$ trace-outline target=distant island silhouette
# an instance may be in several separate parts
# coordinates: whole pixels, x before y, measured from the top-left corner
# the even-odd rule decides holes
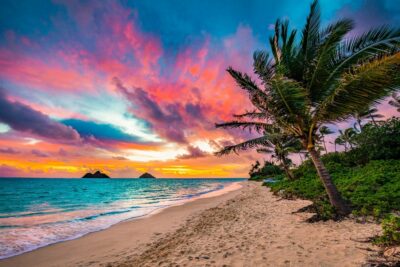
[[[156,177],[151,174],[146,172],[147,173],[145,173],[138,177],[141,178],[146,178],[155,179]]]
[[[94,172],[96,173],[90,173],[90,172],[85,174],[82,178],[111,178],[108,175],[99,171]]]

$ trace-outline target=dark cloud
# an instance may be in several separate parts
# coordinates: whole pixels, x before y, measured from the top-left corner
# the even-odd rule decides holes
[[[128,158],[121,156],[116,156],[111,158],[114,158],[112,159],[121,160],[128,160]]]
[[[21,152],[12,148],[0,148],[0,153],[7,154],[18,154]]]
[[[192,146],[188,146],[187,149],[189,153],[188,154],[184,154],[177,157],[177,158],[182,159],[189,159],[205,157],[206,156],[210,154],[204,151],[203,151],[197,147]]]
[[[35,149],[34,148],[31,152],[32,154],[38,157],[42,157],[45,158],[50,156],[50,155],[42,151]]]
[[[204,129],[213,124],[208,122],[204,114],[205,107],[199,102],[198,89],[194,88],[190,92],[196,100],[195,102],[183,103],[179,102],[164,104],[156,102],[148,92],[141,88],[134,88],[130,90],[127,89],[118,78],[114,78],[114,82],[118,91],[119,91],[133,104],[132,107],[134,115],[143,119],[150,124],[153,129],[161,136],[167,139],[167,140],[179,143],[187,143],[186,135],[189,131],[199,127],[199,128]]]
[[[202,107],[199,103],[193,104],[195,103],[187,103],[185,106],[185,111],[191,116],[195,118],[202,119],[204,118]]]
[[[0,121],[8,125],[15,130],[36,135],[42,137],[65,142],[76,142],[80,141],[80,137],[77,131],[76,131],[71,127],[67,126],[52,119],[48,116],[39,111],[33,109],[25,104],[15,101],[8,100],[6,94],[4,93],[4,89],[0,88]]]
[[[139,116],[149,122],[154,129],[162,136],[171,141],[182,143],[186,142],[184,131],[184,122],[179,110],[180,108],[179,104],[168,104],[163,110],[156,101],[153,100],[147,92],[140,88],[136,88],[130,92],[117,78],[114,78],[114,82],[118,90],[136,107],[134,115]]]

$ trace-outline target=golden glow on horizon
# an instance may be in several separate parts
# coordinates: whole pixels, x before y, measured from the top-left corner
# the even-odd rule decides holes
[[[124,177],[137,177],[144,172],[150,172],[159,178],[167,178],[171,177],[182,178],[191,178],[202,177],[206,178],[221,177],[246,177],[248,162],[241,164],[235,164],[220,162],[219,164],[215,159],[210,158],[199,160],[196,159],[188,160],[187,164],[173,164],[177,161],[161,161],[139,162],[134,162],[127,160],[101,159],[80,158],[76,159],[70,159],[66,162],[51,160],[48,158],[43,158],[32,160],[27,159],[23,160],[19,159],[8,159],[1,156],[0,161],[5,165],[17,170],[21,177],[80,177],[86,172],[101,169],[115,178]],[[8,175],[11,177],[14,175]]]
[[[186,153],[186,149],[180,148],[174,144],[167,144],[163,149],[155,151],[153,150],[143,150],[133,149],[125,150],[122,152],[126,153],[126,158],[127,158],[132,161],[140,162],[159,161],[166,161],[176,159],[178,156]]]

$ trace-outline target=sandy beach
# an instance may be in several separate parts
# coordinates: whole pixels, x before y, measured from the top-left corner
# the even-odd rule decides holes
[[[87,235],[81,238],[52,245],[14,257],[0,261],[0,266],[361,266],[375,249],[370,243],[360,242],[380,232],[378,225],[357,223],[351,220],[310,223],[304,221],[313,214],[295,212],[311,202],[302,200],[284,200],[275,196],[265,187],[261,187],[259,183],[243,182],[242,188],[222,195],[199,199],[180,206],[171,207],[151,216],[137,220],[120,223],[108,229]]]

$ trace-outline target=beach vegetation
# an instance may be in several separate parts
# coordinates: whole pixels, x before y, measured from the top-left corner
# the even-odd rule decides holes
[[[390,105],[396,108],[398,113],[399,111],[400,113],[400,95],[396,92],[392,94],[392,99],[388,101],[389,105]]]
[[[245,141],[241,143],[227,146],[214,154],[220,156],[240,151],[254,148],[259,153],[270,154],[272,159],[276,161],[285,173],[288,179],[295,179],[290,169],[292,161],[289,157],[289,153],[298,153],[301,149],[301,144],[299,140],[292,135],[288,135],[279,128],[275,127],[264,127],[264,123],[255,121],[232,121],[215,125],[219,128],[241,128],[245,129],[248,127],[253,127],[257,131],[261,132],[262,136]],[[242,116],[244,115],[238,115],[235,117]]]
[[[227,70],[239,86],[248,93],[251,102],[256,110],[257,121],[246,127],[262,130],[278,126],[281,132],[298,140],[307,152],[316,171],[320,183],[323,187],[330,204],[340,216],[346,215],[351,211],[349,205],[342,196],[329,169],[322,160],[318,146],[320,127],[344,121],[354,117],[357,113],[374,105],[398,88],[400,84],[400,52],[400,30],[385,26],[372,29],[358,36],[348,34],[354,29],[354,22],[350,19],[342,19],[322,28],[318,1],[314,1],[311,5],[310,11],[300,37],[297,37],[297,30],[290,29],[288,21],[277,20],[275,24],[275,34],[269,38],[271,54],[266,51],[255,51],[254,56],[253,70],[258,79],[254,80],[251,76],[231,68]],[[302,179],[293,183],[304,183]]]
[[[325,136],[329,135],[334,133],[331,129],[326,126],[321,126],[319,129],[319,131],[321,139],[325,153],[328,153],[326,145]]]
[[[352,150],[345,152],[334,152],[323,155],[321,159],[331,175],[340,192],[353,209],[353,214],[357,216],[371,216],[377,219],[381,219],[392,212],[400,212],[400,118],[393,117],[376,125],[372,123],[366,124],[362,132],[354,135],[354,146]],[[292,171],[297,180],[291,181],[282,179],[273,184],[265,184],[271,187],[273,192],[278,193],[284,197],[290,198],[297,197],[312,200],[315,211],[321,219],[335,218],[337,215],[328,204],[328,197],[319,178],[311,160],[307,160]]]
[[[363,127],[362,122],[362,121],[367,120],[371,120],[374,125],[377,125],[377,119],[380,119],[384,117],[384,116],[378,113],[378,109],[374,107],[375,108],[368,108],[364,110],[359,111],[355,113],[355,118],[357,123],[354,124],[354,129],[360,132],[361,132]]]
[[[273,178],[279,176],[283,174],[283,171],[281,167],[270,161],[264,161],[264,165],[262,167],[259,162],[260,161],[256,161],[256,163],[252,165],[252,167],[249,173],[250,178],[249,179],[249,180],[254,181],[261,181],[268,178]]]
[[[349,167],[345,160],[344,152],[339,153],[334,153],[321,157],[324,163],[331,174],[332,178],[343,197],[351,205],[352,213],[356,216],[366,217],[371,216],[378,220],[392,212],[400,211],[400,169],[400,160],[373,160],[362,166]],[[338,218],[337,214],[330,204],[328,197],[321,182],[317,177],[317,173],[312,166],[312,162],[309,160],[294,170],[294,174],[302,178],[291,181],[283,179],[275,183],[264,184],[271,187],[272,191],[285,198],[299,198],[313,200],[313,212],[315,212],[317,218],[325,220]]]
[[[378,245],[387,246],[391,246],[400,245],[400,217],[396,215],[392,214],[389,215],[389,216],[382,221],[382,234],[374,239],[374,243]]]

